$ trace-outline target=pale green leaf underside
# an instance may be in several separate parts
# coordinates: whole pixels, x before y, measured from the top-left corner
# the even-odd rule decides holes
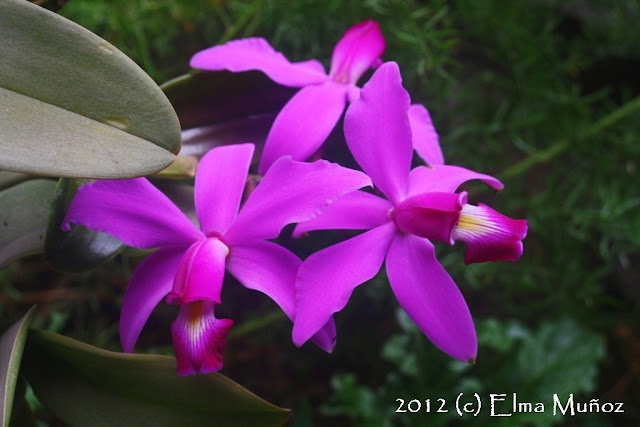
[[[7,169],[22,170],[35,174],[56,176],[116,178],[128,175],[148,175],[173,162],[174,155],[166,150],[139,137],[127,134],[117,128],[15,92],[0,88],[0,108],[4,108],[4,114],[0,115],[0,129],[2,152],[0,156],[0,164]]]
[[[56,176],[109,178],[145,175],[161,169],[170,164],[180,147],[180,129],[176,114],[166,97],[154,82],[131,60],[107,42],[71,21],[22,0],[3,0],[0,4],[0,123],[0,169]]]

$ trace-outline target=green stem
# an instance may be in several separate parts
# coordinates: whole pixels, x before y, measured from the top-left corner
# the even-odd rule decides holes
[[[504,179],[509,179],[521,174],[536,165],[550,160],[567,150],[573,141],[579,141],[587,139],[595,135],[636,111],[640,109],[640,95],[602,118],[590,126],[573,138],[563,138],[551,146],[544,150],[533,153],[523,160],[504,170],[500,177]]]

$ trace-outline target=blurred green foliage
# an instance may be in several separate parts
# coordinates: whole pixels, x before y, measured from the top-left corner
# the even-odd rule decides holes
[[[508,419],[490,418],[485,410],[475,424],[545,425],[556,423],[579,425],[631,425],[640,423],[640,192],[638,188],[640,159],[640,50],[640,8],[636,1],[532,0],[519,2],[458,0],[272,1],[265,0],[203,1],[155,0],[120,1],[72,0],[59,13],[104,37],[131,57],[159,83],[188,71],[188,58],[198,50],[230,39],[255,35],[264,37],[292,60],[318,58],[328,66],[333,46],[349,25],[370,17],[379,21],[388,43],[384,59],[398,61],[413,102],[424,103],[431,112],[447,162],[490,173],[504,179],[505,189],[497,196],[477,185],[468,186],[472,202],[484,201],[509,216],[529,219],[524,256],[517,262],[463,266],[461,248],[438,247],[439,257],[465,295],[477,325],[480,349],[477,365],[462,365],[438,351],[402,314],[395,316],[397,303],[382,274],[356,290],[348,306],[338,317],[338,345],[333,355],[324,355],[312,348],[295,349],[290,340],[290,324],[271,315],[274,306],[237,287],[223,295],[237,323],[262,316],[268,320],[230,338],[223,373],[279,406],[302,407],[293,424],[381,425],[446,425],[459,420],[456,413],[396,414],[397,398],[432,400],[432,411],[438,398],[452,402],[459,393],[517,393],[521,401],[545,402],[546,414],[519,414]],[[51,325],[75,337],[106,347],[117,347],[115,328],[118,302],[134,261],[126,254],[117,258],[119,266],[77,276],[54,277],[53,283],[76,290],[66,300],[62,294],[49,309]],[[13,313],[26,292],[45,276],[39,260],[31,259],[0,271],[4,311]],[[551,417],[548,403],[554,394],[575,393],[577,401],[625,402],[625,414],[589,414],[574,418]],[[140,348],[161,351],[168,343],[168,325],[175,314],[170,307],[159,307],[142,337]]]
[[[358,384],[354,375],[350,373],[336,375],[332,381],[335,392],[330,402],[322,405],[321,410],[325,415],[347,415],[357,424],[369,426],[414,425],[447,425],[460,418],[455,403],[459,394],[463,393],[462,402],[470,403],[477,392],[483,405],[475,418],[469,414],[464,415],[483,425],[553,425],[563,420],[553,414],[553,395],[557,394],[564,407],[569,396],[574,393],[577,398],[595,390],[597,374],[596,364],[603,358],[605,350],[603,338],[593,333],[585,331],[573,320],[566,318],[541,324],[537,330],[531,331],[518,321],[512,320],[500,322],[491,318],[477,321],[479,343],[485,350],[485,360],[475,366],[441,358],[426,345],[422,334],[404,312],[399,310],[396,315],[402,332],[392,334],[382,348],[381,357],[392,364],[393,368],[387,372],[384,383],[374,388]],[[544,412],[513,412],[513,392],[517,402],[543,403]],[[496,395],[494,414],[513,414],[508,417],[491,416],[491,394]],[[413,399],[420,401],[420,406],[416,403],[408,404]],[[585,421],[580,413],[578,421]],[[430,407],[424,402],[430,399]]]

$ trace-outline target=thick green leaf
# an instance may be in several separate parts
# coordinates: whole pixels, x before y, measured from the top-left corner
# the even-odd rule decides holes
[[[33,178],[33,176],[25,174],[18,173],[7,171],[0,171],[0,190],[7,188],[20,182],[24,181],[28,179]]]
[[[62,231],[61,226],[68,207],[77,191],[78,187],[84,183],[84,181],[65,178],[61,178],[55,188],[45,240],[45,258],[50,265],[59,271],[78,272],[88,270],[110,259],[118,253],[124,246],[121,241],[107,234],[92,230],[80,225],[74,225],[69,233]]]
[[[20,376],[16,384],[13,405],[9,422],[9,427],[37,427],[37,422],[34,413],[27,400],[27,385],[24,377]]]
[[[197,426],[282,425],[289,416],[289,411],[272,405],[259,398],[221,374],[213,374],[181,377],[176,374],[175,359],[166,356],[116,353],[107,351],[46,331],[31,330],[27,339],[23,367],[23,371],[39,400],[65,422],[73,426]]]
[[[0,419],[2,423],[2,427],[8,426],[11,415],[21,361],[29,324],[33,312],[33,308],[17,322],[6,331],[0,338],[0,377],[2,380],[0,384]]]
[[[276,84],[260,72],[233,73],[224,71],[220,72],[195,72],[177,78],[161,85],[176,110],[183,130],[183,148],[180,154],[201,156],[210,149],[216,146],[244,142],[254,142],[260,149],[276,115],[297,90]]]
[[[176,115],[166,97],[153,81],[131,60],[107,42],[73,22],[24,0],[3,0],[0,4],[0,125],[0,169],[56,176],[109,178],[145,175],[162,169],[171,163],[180,146],[180,129]]]
[[[37,179],[20,183],[0,192],[0,267],[4,266],[22,256],[42,252],[44,248],[44,239],[51,202],[56,181]]]

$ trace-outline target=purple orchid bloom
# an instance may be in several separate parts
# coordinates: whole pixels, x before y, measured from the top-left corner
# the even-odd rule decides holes
[[[179,314],[171,329],[179,375],[186,375],[216,371],[222,368],[222,355],[232,320],[215,318],[214,308],[219,302],[225,269],[246,287],[265,293],[293,320],[295,312],[294,282],[301,260],[287,249],[267,240],[277,237],[286,224],[308,220],[319,214],[330,203],[342,195],[370,184],[370,180],[365,174],[324,161],[303,164],[284,157],[275,163],[238,211],[254,149],[252,144],[217,147],[204,156],[198,167],[195,180],[195,207],[200,230],[162,193],[146,179],[97,181],[81,187],[72,202],[63,223],[63,229],[68,231],[72,222],[113,235],[132,247],[141,248],[160,248],[144,260],[134,273],[125,292],[120,321],[121,344],[126,352],[132,352],[141,330],[157,304],[166,296],[166,303],[180,305]],[[330,318],[312,338],[325,351],[331,352],[335,341],[335,325]]]
[[[267,137],[258,171],[262,176],[279,157],[289,155],[295,160],[304,161],[319,149],[342,115],[347,100],[351,102],[358,98],[360,90],[355,84],[369,67],[380,65],[385,42],[378,23],[370,19],[350,27],[334,48],[329,75],[319,61],[313,60],[292,63],[262,38],[251,38],[236,40],[198,52],[192,58],[190,64],[193,68],[208,70],[228,70],[234,72],[257,70],[261,71],[274,81],[285,86],[301,88],[284,107],[276,118]]]
[[[444,352],[461,361],[474,361],[477,354],[477,342],[473,322],[465,300],[453,280],[437,261],[431,239],[453,244],[457,239],[467,244],[465,259],[466,263],[503,260],[516,260],[522,253],[522,242],[527,230],[527,221],[508,218],[484,205],[474,206],[467,203],[467,193],[454,193],[460,183],[477,178],[498,191],[503,186],[497,179],[459,167],[444,165],[435,134],[426,129],[420,135],[431,154],[432,167],[421,166],[410,171],[412,156],[412,137],[410,99],[403,87],[397,63],[389,62],[380,66],[362,90],[360,98],[352,103],[345,116],[345,136],[350,149],[362,169],[370,176],[375,186],[387,199],[360,191],[346,195],[328,208],[323,215],[297,226],[295,235],[318,229],[364,229],[368,231],[315,253],[303,262],[296,279],[296,313],[292,339],[299,347],[323,326],[331,317],[345,306],[354,288],[373,277],[386,259],[386,270],[392,289],[400,304],[427,337]]]

